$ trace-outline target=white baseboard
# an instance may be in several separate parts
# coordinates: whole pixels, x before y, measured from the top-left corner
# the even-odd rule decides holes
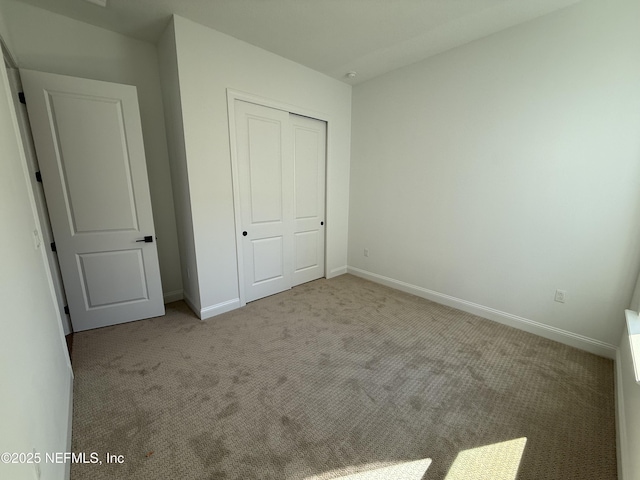
[[[618,349],[616,353],[615,366],[615,384],[616,406],[616,412],[617,430],[616,428],[617,444],[618,480],[625,480],[627,471],[627,462],[626,455],[628,451],[627,446],[626,418],[625,413],[624,397],[623,376],[620,350]]]
[[[491,308],[404,282],[354,267],[348,265],[347,272],[356,276],[445,305],[506,325],[528,332],[611,359],[616,359],[617,346],[584,336]]]
[[[199,317],[200,317],[199,313],[200,309],[186,292],[187,291],[183,291],[183,299],[190,309]]]
[[[238,308],[240,307],[240,301],[239,297],[234,299],[219,303],[218,304],[202,308],[199,316],[201,320],[204,320]]]
[[[167,292],[163,294],[164,303],[166,304],[177,301],[181,300],[184,298],[183,294],[183,290],[177,290],[173,291]]]
[[[329,271],[329,274],[325,277],[328,279],[341,275],[346,274],[348,269],[347,265],[339,267],[333,269]]]
[[[210,306],[201,308],[198,308],[190,297],[184,292],[184,300],[192,311],[202,320],[204,320],[241,307],[239,298],[233,299]]]

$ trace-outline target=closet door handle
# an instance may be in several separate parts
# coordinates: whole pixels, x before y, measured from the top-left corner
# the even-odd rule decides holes
[[[146,236],[142,239],[136,240],[136,242],[152,243],[153,241],[153,237],[151,236]]]
[[[242,234],[243,236],[247,236],[248,232],[247,234],[247,231],[243,231]]]

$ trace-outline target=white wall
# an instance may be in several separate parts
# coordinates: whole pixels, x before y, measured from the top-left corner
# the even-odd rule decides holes
[[[229,88],[325,114],[329,118],[328,135],[326,253],[327,275],[343,272],[346,265],[351,109],[351,87],[293,62],[183,18],[174,16],[177,57],[184,129],[186,158],[195,243],[195,251],[201,306],[207,316],[216,314],[239,298],[236,250],[226,89]]]
[[[625,328],[622,336],[617,364],[618,373],[617,382],[617,398],[619,422],[618,431],[620,454],[623,475],[620,480],[640,480],[640,440],[640,384],[636,383],[632,360],[628,333]]]
[[[61,325],[61,321],[55,302],[50,275],[43,250],[35,248],[33,233],[38,227],[33,193],[27,180],[26,162],[19,139],[15,114],[10,99],[10,93],[5,67],[0,65],[0,227],[2,231],[0,239],[0,302],[3,310],[0,319],[0,383],[2,390],[0,397],[0,452],[44,452],[67,451],[70,447],[70,417],[72,375]],[[36,478],[34,465],[15,465],[0,463],[0,478],[16,480]],[[65,464],[40,464],[43,479],[63,479],[67,472]],[[0,22],[0,35],[7,35]]]
[[[159,41],[157,46],[159,61],[165,117],[171,172],[180,256],[182,260],[181,267],[181,273],[184,296],[195,311],[200,311],[200,299],[197,278],[197,268],[195,252],[192,215],[191,209],[183,125],[182,108],[178,71],[174,24],[172,19]]]
[[[171,301],[180,298],[182,287],[170,172],[167,151],[163,109],[156,48],[152,44],[134,39],[74,20],[19,2],[4,0],[3,7],[12,41],[14,54],[20,67],[54,73],[133,85],[137,86],[155,225],[158,239],[158,250],[163,288],[166,297],[168,293]]]
[[[635,0],[587,0],[577,5],[461,47],[354,87],[349,238],[349,264],[361,273],[371,272],[449,297],[452,304],[533,329],[584,347],[592,344],[597,352],[614,355],[623,327],[620,316],[629,303],[640,263],[640,58],[637,48],[640,43],[640,3]],[[555,289],[567,290],[566,304],[554,302]],[[370,257],[363,257],[363,248],[370,248]]]
[[[8,23],[5,16],[4,12],[5,4],[7,0],[0,0],[0,37],[2,37],[2,40],[9,50],[9,52],[12,56],[14,47],[13,46],[12,40],[9,34]]]

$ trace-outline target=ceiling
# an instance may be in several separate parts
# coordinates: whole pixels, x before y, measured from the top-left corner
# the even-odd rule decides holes
[[[582,0],[107,0],[107,9],[82,0],[19,0],[26,3],[88,23],[143,40],[156,42],[173,13],[192,20],[351,84],[358,83],[433,55],[576,3]],[[350,70],[359,74],[353,80],[345,77]]]

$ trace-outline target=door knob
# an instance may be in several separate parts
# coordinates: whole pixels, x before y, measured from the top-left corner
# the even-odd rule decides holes
[[[136,240],[136,242],[140,242],[151,243],[153,242],[153,237],[151,236],[146,236],[142,239]]]
[[[325,225],[324,224],[323,220],[322,222],[321,220],[321,226]]]
[[[242,235],[245,236],[247,236],[248,232],[247,234],[247,231],[243,231]]]

